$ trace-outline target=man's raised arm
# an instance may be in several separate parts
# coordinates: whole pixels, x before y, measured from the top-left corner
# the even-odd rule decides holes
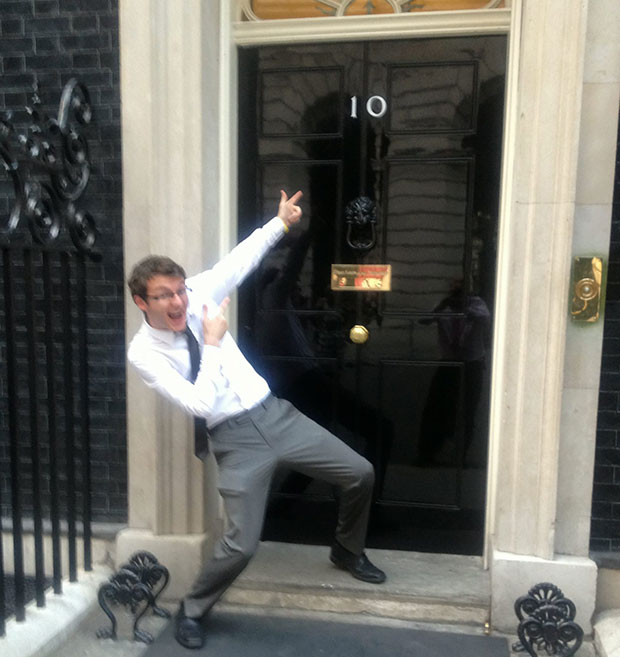
[[[254,231],[226,255],[211,269],[191,278],[190,287],[195,290],[203,288],[207,295],[219,303],[251,273],[253,272],[269,249],[277,243],[289,229],[301,219],[302,211],[298,203],[303,194],[299,191],[289,198],[282,189],[277,215],[263,226]]]

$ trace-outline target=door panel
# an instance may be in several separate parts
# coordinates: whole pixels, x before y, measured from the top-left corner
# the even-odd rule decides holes
[[[341,134],[341,115],[332,113],[317,120],[317,114],[305,111],[310,107],[316,108],[328,98],[338,98],[343,86],[343,70],[339,68],[325,68],[318,70],[289,69],[266,72],[261,77],[260,86],[262,90],[261,135],[267,138],[293,136],[317,137],[331,135]]]
[[[463,275],[463,259],[467,236],[467,219],[469,162],[461,160],[417,160],[391,162],[386,171],[386,191],[389,226],[385,239],[384,262],[392,264],[392,291],[385,300],[386,312],[391,310],[428,312],[436,304],[438,296],[445,290],[450,281]]]
[[[493,36],[343,44],[309,44],[240,50],[240,160],[239,230],[241,238],[269,218],[279,199],[279,189],[303,190],[304,219],[266,257],[257,272],[240,291],[240,343],[277,395],[287,398],[370,460],[376,471],[375,500],[367,542],[370,546],[476,554],[482,551],[489,390],[490,344],[494,287],[506,38]],[[268,539],[321,543],[332,541],[335,506],[333,491],[325,484],[291,472],[276,473],[263,536]],[[331,264],[391,264],[393,286],[388,293],[331,290]],[[350,202],[364,196],[374,204],[376,224],[358,225],[356,215],[347,214]],[[361,346],[350,341],[349,330],[356,324],[365,325],[371,337]]]
[[[390,115],[390,123],[389,128],[392,133],[409,133],[416,134],[434,131],[441,133],[456,131],[472,130],[474,126],[474,105],[472,96],[463,94],[464,89],[468,91],[474,88],[477,66],[474,62],[458,63],[436,63],[415,66],[405,65],[388,67],[389,94],[394,108]]]

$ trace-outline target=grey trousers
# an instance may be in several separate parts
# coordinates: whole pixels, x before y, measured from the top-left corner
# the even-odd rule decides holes
[[[361,554],[364,548],[375,473],[371,464],[328,431],[302,414],[287,401],[271,396],[250,411],[217,426],[211,433],[211,449],[218,463],[219,475],[219,491],[223,499],[226,516],[226,528],[215,548],[213,557],[206,564],[184,601],[185,615],[197,618],[207,613],[246,566],[258,547],[271,480],[276,466],[281,465],[335,485],[339,490],[339,513],[335,536],[341,545],[356,554]]]

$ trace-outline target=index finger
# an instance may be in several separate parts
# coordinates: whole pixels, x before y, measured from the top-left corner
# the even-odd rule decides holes
[[[299,189],[293,196],[292,195],[288,201],[288,202],[292,204],[296,204],[299,199],[303,196],[303,192]]]

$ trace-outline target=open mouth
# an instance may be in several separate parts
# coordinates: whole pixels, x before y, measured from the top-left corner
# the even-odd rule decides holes
[[[182,311],[178,311],[180,312],[168,313],[168,317],[170,322],[176,328],[185,323],[185,313]]]

